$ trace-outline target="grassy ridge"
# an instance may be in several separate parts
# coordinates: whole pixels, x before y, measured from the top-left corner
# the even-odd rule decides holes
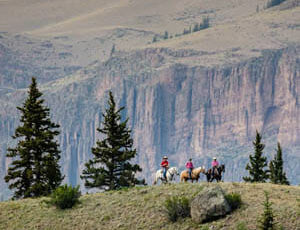
[[[296,229],[300,227],[300,187],[290,186],[283,186],[268,184],[223,183],[219,183],[227,193],[234,192],[240,193],[244,204],[241,208],[224,218],[202,225],[194,224],[190,218],[173,223],[169,222],[164,213],[163,203],[168,196],[179,195],[184,195],[188,197],[192,197],[196,194],[205,186],[215,186],[215,184],[200,183],[200,184],[181,183],[163,186],[154,186],[135,188],[125,190],[85,195],[80,198],[81,204],[70,210],[62,211],[48,205],[43,201],[49,198],[28,199],[16,201],[0,202],[0,229],[202,229],[213,226],[217,229],[236,229],[238,225],[246,225],[248,229],[256,229],[257,218],[263,211],[264,190],[269,191],[270,195],[270,201],[274,203],[273,208],[276,215],[276,221],[280,223],[285,229]]]

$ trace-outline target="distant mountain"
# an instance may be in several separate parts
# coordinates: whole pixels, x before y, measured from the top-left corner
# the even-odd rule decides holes
[[[239,181],[246,172],[245,168],[251,148],[256,129],[262,132],[268,158],[275,154],[276,142],[281,141],[287,174],[290,181],[295,184],[300,183],[300,154],[299,100],[300,90],[300,32],[299,28],[300,10],[299,1],[288,0],[276,7],[264,9],[265,1],[202,0],[166,1],[100,1],[88,0],[85,7],[77,0],[68,8],[69,1],[29,1],[27,6],[18,1],[0,1],[0,21],[6,16],[5,23],[0,26],[0,43],[0,99],[1,103],[0,118],[0,189],[7,198],[8,191],[3,179],[9,163],[5,156],[7,147],[14,144],[11,136],[19,121],[19,115],[15,107],[23,102],[31,77],[36,76],[50,108],[53,119],[61,125],[60,141],[62,152],[62,167],[68,183],[83,185],[79,177],[84,164],[91,156],[91,148],[99,136],[96,130],[102,118],[101,113],[105,107],[108,90],[112,90],[120,106],[125,106],[124,117],[128,117],[138,154],[137,161],[143,168],[143,175],[150,184],[153,179],[153,174],[159,167],[160,158],[164,155],[170,155],[170,163],[182,169],[186,160],[191,156],[196,164],[208,166],[213,155],[226,164],[225,181]],[[210,28],[182,36],[183,30],[201,21],[204,16],[209,16],[211,24]],[[29,13],[16,20],[16,15],[26,8]],[[159,38],[166,30],[173,37],[168,39]],[[152,43],[153,36],[158,36],[158,42]],[[8,14],[8,9],[15,13]]]

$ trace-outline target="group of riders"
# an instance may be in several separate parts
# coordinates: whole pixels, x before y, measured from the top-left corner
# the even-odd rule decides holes
[[[214,178],[216,174],[219,175],[221,174],[219,164],[216,157],[213,157],[213,161],[211,163],[212,168],[207,171],[211,173],[210,177],[213,178]],[[162,168],[163,178],[166,182],[167,180],[167,173],[169,166],[168,157],[166,156],[164,156],[160,165]],[[187,172],[188,170],[189,179],[192,179],[192,174],[194,167],[192,160],[192,158],[190,158],[187,162],[185,166],[186,166]]]

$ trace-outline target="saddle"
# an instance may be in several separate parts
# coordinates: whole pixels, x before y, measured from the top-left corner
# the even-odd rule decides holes
[[[189,175],[189,170],[185,170],[186,174]],[[193,170],[194,170],[193,168],[191,175],[192,177],[194,175]]]

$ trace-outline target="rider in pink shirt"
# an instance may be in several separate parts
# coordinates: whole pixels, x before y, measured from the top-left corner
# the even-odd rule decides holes
[[[191,178],[192,171],[194,167],[192,161],[191,157],[187,163],[186,162],[186,167],[189,171],[189,178]]]
[[[217,157],[214,157],[212,163],[211,162],[212,166],[212,174],[213,178],[214,176],[215,169],[218,169],[219,163],[216,158]]]

